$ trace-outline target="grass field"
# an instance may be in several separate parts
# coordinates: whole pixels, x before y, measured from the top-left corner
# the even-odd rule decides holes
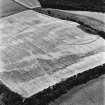
[[[74,88],[66,94],[57,99],[56,101],[49,104],[50,105],[105,105],[105,75],[102,76],[98,78],[90,81],[88,83]]]
[[[12,1],[13,0],[0,0],[0,18],[3,17],[11,15],[22,11],[26,10],[26,7],[23,6],[17,3]]]

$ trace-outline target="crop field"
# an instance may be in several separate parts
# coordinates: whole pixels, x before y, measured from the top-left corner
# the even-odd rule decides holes
[[[18,93],[24,97],[28,97],[40,91],[61,81],[64,79],[74,75],[82,72],[86,70],[102,64],[105,62],[104,58],[101,57],[105,55],[105,41],[100,36],[89,33],[80,28],[80,24],[75,22],[58,19],[30,10],[26,11],[24,11],[8,17],[6,17],[0,20],[1,24],[2,25],[0,30],[2,34],[1,41],[1,61],[3,64],[1,69],[5,72],[1,72],[1,79],[5,85],[14,91]],[[87,19],[91,20],[91,18],[87,18],[86,17],[87,21],[85,21],[85,18],[81,16],[73,14],[71,17],[76,20],[76,19],[81,21],[83,20],[87,24],[90,24]],[[100,25],[103,25],[103,23],[95,20],[96,24],[100,23]],[[94,23],[92,23],[92,28],[94,25]],[[100,26],[98,29],[101,30]],[[95,62],[91,62],[91,60],[93,61]]]

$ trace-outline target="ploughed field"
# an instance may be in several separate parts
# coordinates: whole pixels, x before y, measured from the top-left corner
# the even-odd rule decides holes
[[[0,40],[0,78],[1,82],[5,85],[11,90],[19,94],[23,97],[29,97],[41,91],[62,81],[63,81],[68,78],[83,72],[89,69],[91,69],[97,66],[103,65],[105,62],[105,40],[97,34],[94,34],[87,32],[80,28],[80,24],[77,22],[63,20],[45,15],[31,10],[27,10],[14,15],[3,18],[0,21],[0,31],[1,35]]]

